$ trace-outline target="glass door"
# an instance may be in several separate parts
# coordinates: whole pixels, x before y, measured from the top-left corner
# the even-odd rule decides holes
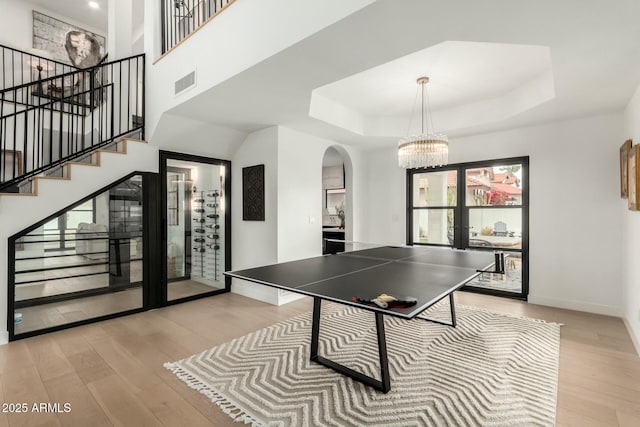
[[[441,168],[409,170],[407,177],[408,199],[407,214],[407,243],[411,245],[429,245],[448,246],[459,249],[501,251],[506,255],[506,275],[484,274],[468,284],[467,289],[498,295],[525,298],[528,292],[528,159],[524,157],[445,166]]]
[[[527,206],[526,177],[527,167],[525,159],[516,159],[512,161],[492,162],[463,169],[464,179],[464,208],[462,214],[464,230],[461,236],[462,242],[461,247],[482,250],[502,251],[505,255],[505,274],[483,274],[467,285],[482,290],[519,296],[526,296],[525,266],[523,262],[524,242],[527,236]]]
[[[9,291],[9,336],[13,340],[146,309],[145,291],[151,280],[146,274],[143,252],[144,241],[152,234],[142,215],[150,216],[147,201],[156,186],[154,173],[133,173],[83,200],[39,222],[10,238]]]
[[[161,157],[163,164],[164,234],[164,271],[163,302],[168,303],[201,297],[229,290],[229,282],[222,273],[230,268],[229,234],[230,218],[228,206],[230,163],[225,161],[176,153],[162,152]]]

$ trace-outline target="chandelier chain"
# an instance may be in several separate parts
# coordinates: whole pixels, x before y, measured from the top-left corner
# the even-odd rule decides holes
[[[431,129],[434,134],[435,132],[435,128],[433,124],[433,114],[428,114],[426,119],[431,121]],[[427,90],[426,96],[427,112],[431,112],[430,100],[429,95]],[[429,123],[427,123],[427,132],[428,134],[429,124]]]
[[[418,102],[419,88],[418,88],[415,93],[414,101],[410,117],[409,123],[406,134],[409,135],[411,131],[412,121],[414,116],[417,103]]]

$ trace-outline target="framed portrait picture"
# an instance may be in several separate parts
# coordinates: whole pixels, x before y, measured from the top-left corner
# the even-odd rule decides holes
[[[33,47],[49,52],[52,59],[73,65],[79,68],[87,68],[97,65],[104,58],[106,51],[106,39],[102,36],[33,10]]]
[[[639,173],[640,165],[640,145],[636,145],[631,147],[628,158],[628,194],[629,210],[640,210],[640,177]]]
[[[632,147],[632,140],[626,140],[620,148],[620,180],[621,198],[628,198],[628,159],[629,153]]]

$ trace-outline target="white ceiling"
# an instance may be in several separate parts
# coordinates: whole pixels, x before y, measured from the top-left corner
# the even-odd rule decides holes
[[[554,97],[554,92],[550,51],[548,47],[471,42],[457,42],[447,41],[383,64],[316,89],[312,93],[310,116],[365,136],[396,136],[402,133],[435,132],[446,129],[454,129],[460,123],[459,117],[467,116],[466,126],[491,123],[536,107]],[[428,114],[425,123],[421,122],[421,99],[416,77],[426,76],[430,79],[425,89],[427,110],[440,111],[435,119]],[[344,120],[345,115],[351,116],[351,120]]]
[[[317,93],[368,116],[400,115],[408,118],[412,111],[418,87],[416,81],[418,77],[428,76],[430,80],[427,86],[431,108],[435,110],[449,108],[507,94],[548,71],[551,65],[548,47],[514,45],[494,43],[462,42],[448,41],[410,54],[316,89]]]
[[[406,135],[407,125],[416,92],[415,78],[427,74],[432,79],[429,89],[434,121],[445,124],[443,130],[453,137],[623,110],[640,81],[640,27],[636,21],[640,13],[640,2],[636,0],[482,0],[453,0],[446,2],[438,0],[378,0],[367,7],[176,107],[170,113],[246,131],[254,131],[268,126],[279,125],[365,148],[374,148],[397,143],[398,138]],[[322,107],[340,117],[329,120],[313,113],[318,109],[313,94],[321,93],[325,103]]]

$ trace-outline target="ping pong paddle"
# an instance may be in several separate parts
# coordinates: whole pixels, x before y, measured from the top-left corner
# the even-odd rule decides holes
[[[370,300],[362,299],[354,296],[352,299],[355,302],[363,303],[368,304],[374,304],[382,308],[405,308],[413,306],[417,304],[416,298],[412,297],[405,297],[401,299],[390,295],[384,294],[380,294],[379,296]]]

